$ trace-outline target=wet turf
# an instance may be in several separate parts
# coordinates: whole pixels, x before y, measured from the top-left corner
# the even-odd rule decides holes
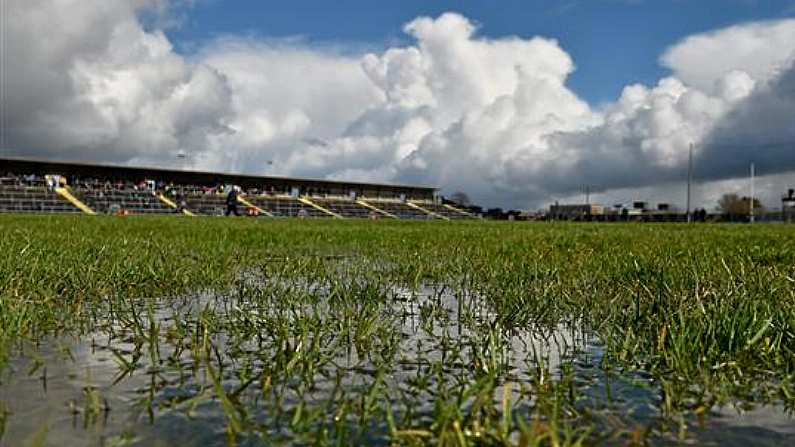
[[[792,440],[788,412],[795,403],[795,234],[788,226],[586,225],[470,222],[353,222],[236,219],[37,217],[0,216],[0,347],[0,442],[4,445],[165,444],[312,444],[571,445],[698,442],[739,443],[748,436],[771,445]],[[735,416],[736,409],[750,410],[749,416]]]

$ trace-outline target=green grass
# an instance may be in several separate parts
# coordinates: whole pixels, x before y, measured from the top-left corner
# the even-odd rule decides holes
[[[187,412],[210,401],[225,416],[227,443],[249,438],[343,445],[364,440],[413,445],[587,445],[618,439],[630,443],[684,428],[714,406],[732,402],[795,406],[795,231],[786,225],[692,225],[307,221],[289,220],[0,216],[0,371],[16,358],[21,343],[59,334],[125,334],[138,348],[116,354],[121,375],[153,363],[193,376],[200,389],[163,403],[154,391],[145,404],[157,411],[176,409]],[[573,358],[557,368],[545,367],[543,358],[531,359],[520,368],[530,379],[512,380],[517,368],[507,353],[516,334],[551,334],[563,326],[583,331],[604,345],[598,370],[618,376],[648,375],[660,417],[643,425],[600,416],[601,403],[588,396]],[[155,314],[160,305],[200,291],[215,291],[230,303],[160,322]],[[410,352],[400,330],[408,314],[419,320],[417,342],[424,345]],[[0,401],[0,428],[14,422]],[[424,298],[415,292],[429,289],[438,295]],[[402,366],[411,362],[421,365],[407,373]],[[94,413],[101,410],[92,391]],[[183,358],[194,364],[186,373]]]

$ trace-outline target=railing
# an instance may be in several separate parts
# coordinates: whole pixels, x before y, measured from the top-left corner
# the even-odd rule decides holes
[[[176,203],[178,197],[184,197],[188,210],[207,215],[220,215],[226,212],[226,195],[221,192],[221,188],[211,188],[192,185],[168,185],[158,184],[158,189],[150,189],[151,184],[124,182],[116,182],[84,178],[72,180],[71,191],[76,198],[99,213],[108,213],[122,210],[134,214],[171,214],[177,212],[157,198],[157,194],[162,194]],[[368,218],[375,215],[408,219],[425,219],[434,218],[421,210],[413,208],[397,197],[375,197],[361,196],[354,198],[348,195],[319,193],[303,196],[306,203],[281,191],[266,191],[250,190],[248,194],[243,195],[253,206],[238,203],[238,210],[242,215],[250,208],[257,210],[260,215],[271,215],[275,217],[294,217],[327,218],[338,216],[350,218]],[[8,210],[28,210],[32,212],[47,210],[78,212],[73,205],[60,198],[47,188],[45,177],[11,175],[0,178],[0,200],[0,208]],[[435,206],[431,200],[417,200],[422,207],[444,217],[455,218],[461,217]],[[357,199],[371,201],[382,213],[358,203]],[[179,193],[174,197],[172,190]]]
[[[356,218],[364,218],[369,217],[373,211],[365,207],[360,205],[353,201],[341,199],[312,199],[320,205],[336,213],[345,217]]]
[[[425,201],[427,202],[417,202],[420,206],[428,210],[445,217],[449,219],[455,219],[459,220],[466,219],[473,219],[475,216],[468,215],[462,212],[459,212],[436,203]]]
[[[9,182],[5,182],[0,187],[0,212],[10,213],[78,213],[81,211],[69,203],[60,199],[58,195],[42,186],[22,186],[18,184]]]
[[[171,214],[176,212],[174,210],[166,206],[150,191],[141,190],[97,189],[91,189],[79,187],[74,189],[77,196],[82,199],[92,208],[96,211],[102,213],[112,212],[117,209],[124,210],[133,214]]]
[[[406,204],[399,201],[373,201],[372,204],[385,211],[396,216],[401,219],[426,220],[434,219],[434,217],[418,209],[413,208]]]

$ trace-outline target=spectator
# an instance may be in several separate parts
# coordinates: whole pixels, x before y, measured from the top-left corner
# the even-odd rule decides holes
[[[181,191],[178,191],[175,198],[177,207],[176,209],[176,213],[182,213],[187,207],[187,202],[185,193]]]
[[[241,216],[240,215],[237,208],[238,198],[238,191],[236,186],[232,186],[227,196],[226,201],[227,208],[225,213],[226,217],[233,213],[237,216]]]

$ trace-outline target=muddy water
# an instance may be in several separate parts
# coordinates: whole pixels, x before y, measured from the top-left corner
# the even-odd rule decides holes
[[[0,380],[0,400],[7,409],[7,422],[0,446],[167,445],[226,445],[228,416],[216,395],[212,376],[217,373],[226,394],[241,388],[240,370],[262,370],[269,357],[251,354],[274,347],[252,341],[232,342],[234,326],[244,317],[267,320],[275,309],[241,295],[232,298],[209,293],[136,307],[136,311],[108,310],[114,316],[83,337],[62,337],[42,339],[38,346],[22,346]],[[395,286],[383,314],[399,338],[393,364],[380,376],[369,351],[328,349],[334,360],[316,372],[311,385],[289,384],[278,393],[264,393],[255,385],[239,394],[258,429],[255,434],[236,437],[237,445],[300,444],[307,440],[296,436],[290,420],[299,404],[320,409],[349,395],[364,396],[377,379],[389,390],[398,412],[408,400],[416,414],[415,423],[429,423],[438,378],[430,377],[428,387],[420,389],[415,384],[433,365],[442,365],[444,377],[469,379],[479,357],[465,349],[489,334],[484,331],[495,315],[480,297],[432,287],[415,292]],[[600,367],[603,351],[597,339],[575,324],[562,324],[553,328],[540,327],[513,329],[495,340],[490,351],[505,369],[501,373],[518,413],[534,404],[532,399],[518,390],[545,374],[554,379],[565,366],[572,369],[580,396],[577,406],[594,412],[601,431],[619,431],[635,424],[664,427],[656,406],[660,393],[653,380],[641,372],[625,373],[607,372]],[[741,413],[729,407],[714,410],[704,425],[689,423],[687,436],[681,440],[662,431],[651,438],[662,444],[727,445],[795,445],[795,421],[782,408],[764,407]],[[232,324],[206,336],[216,363],[209,362],[185,340],[197,340],[195,332],[175,336],[174,327],[195,324],[204,314]],[[387,445],[385,423],[375,419],[362,436],[347,441]],[[330,311],[334,304],[322,299],[302,303],[293,312]],[[156,346],[143,340],[153,321],[160,341]],[[314,295],[323,295],[327,290],[305,284],[290,284]],[[208,371],[207,364],[215,364],[219,371]],[[607,438],[604,443],[626,443]],[[498,391],[494,402],[504,398]],[[454,346],[465,348],[454,354]]]

